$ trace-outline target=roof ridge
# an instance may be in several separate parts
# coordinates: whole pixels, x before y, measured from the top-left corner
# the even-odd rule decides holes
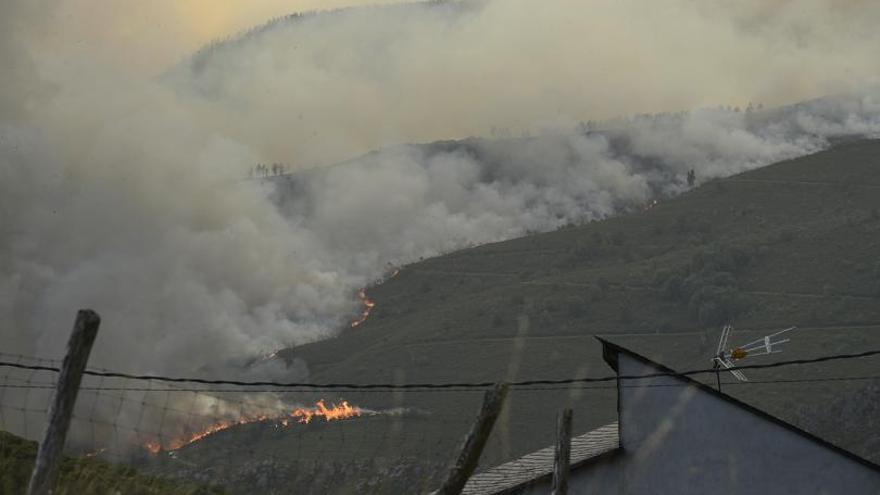
[[[526,454],[521,457],[493,467],[470,478],[462,491],[462,495],[484,495],[493,494],[519,487],[539,480],[552,474],[555,452],[555,447],[551,445]],[[618,421],[614,421],[572,438],[570,466],[575,466],[602,455],[619,449],[619,438]]]

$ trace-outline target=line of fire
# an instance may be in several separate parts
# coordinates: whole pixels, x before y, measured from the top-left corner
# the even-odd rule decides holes
[[[192,432],[164,443],[158,440],[151,440],[144,443],[142,448],[154,455],[163,452],[172,452],[203,439],[218,432],[237,426],[258,423],[273,424],[277,427],[286,428],[296,424],[308,424],[317,419],[322,419],[327,422],[331,421],[351,419],[367,414],[376,414],[375,412],[365,410],[357,406],[353,406],[344,400],[328,405],[323,399],[317,401],[314,407],[298,407],[282,415],[273,416],[264,414],[254,415],[245,415],[237,419],[219,421],[196,432]],[[376,305],[375,301],[369,298],[365,287],[358,290],[357,298],[361,306],[361,311],[358,317],[351,322],[350,327],[356,328],[365,322]],[[396,277],[400,272],[400,268],[396,267],[389,263],[387,279]],[[271,360],[278,356],[280,349],[265,356],[261,360]]]
[[[169,452],[177,450],[198,441],[224,430],[237,426],[257,423],[272,424],[279,428],[286,428],[298,424],[308,424],[317,419],[322,419],[326,422],[351,419],[375,413],[350,404],[345,400],[327,405],[324,400],[318,400],[314,407],[298,407],[293,409],[288,413],[279,416],[261,415],[242,416],[238,419],[220,421],[206,427],[199,431],[190,433],[170,441],[164,444],[157,440],[148,441],[143,444],[144,449],[154,455],[164,451]]]

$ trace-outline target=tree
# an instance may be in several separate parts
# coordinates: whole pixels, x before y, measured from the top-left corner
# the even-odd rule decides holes
[[[695,171],[696,170],[692,169],[688,171],[687,176],[687,182],[689,187],[693,187],[695,183]]]

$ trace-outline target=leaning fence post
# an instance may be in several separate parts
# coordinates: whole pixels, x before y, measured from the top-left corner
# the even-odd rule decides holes
[[[100,324],[100,316],[92,310],[80,310],[77,315],[67,348],[48,415],[48,423],[44,438],[40,444],[28,489],[28,495],[44,495],[49,494],[62,459],[62,452],[83,373]]]
[[[570,468],[571,438],[572,416],[572,409],[566,408],[558,415],[557,422],[557,439],[554,454],[554,466],[551,495],[567,495],[568,491],[568,480]]]
[[[505,383],[501,383],[485,393],[482,407],[476,420],[466,438],[457,460],[450,470],[446,479],[441,488],[434,493],[438,495],[459,495],[476,468],[481,454],[503,405],[509,386]]]

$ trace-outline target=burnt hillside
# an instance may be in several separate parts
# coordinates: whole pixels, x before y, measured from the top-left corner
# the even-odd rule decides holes
[[[399,275],[366,291],[377,304],[364,324],[333,339],[286,350],[281,357],[306,361],[312,383],[361,383],[472,382],[610,375],[594,335],[603,335],[675,369],[707,368],[723,322],[734,322],[733,344],[752,340],[773,329],[791,325],[799,327],[785,353],[773,359],[802,358],[880,347],[880,189],[880,141],[862,141],[839,145],[824,152],[704,184],[687,193],[643,210],[602,221],[461,251],[403,267]],[[384,468],[369,470],[426,480],[451,458],[479,403],[480,391],[337,392],[349,402],[376,409],[401,406],[424,413],[392,419],[379,417],[318,428],[304,428],[291,435],[231,430],[181,450],[161,471],[196,476],[202,472],[222,473],[243,487],[253,481],[239,467],[268,460],[277,474],[290,451],[300,465],[314,451],[313,471],[321,472],[321,451],[346,452],[354,465],[368,461]],[[876,434],[867,435],[857,425],[870,424],[877,408],[876,381],[862,379],[832,382],[803,380],[876,374],[877,360],[865,359],[749,372],[752,383],[740,385],[726,376],[724,391],[877,462]],[[614,385],[515,388],[481,462],[488,466],[552,443],[556,411],[568,404],[574,408],[576,433],[616,420]],[[266,483],[283,487],[296,482],[280,477]],[[853,406],[829,409],[844,398]],[[412,459],[405,470],[399,467],[400,457]],[[352,486],[365,481],[354,473]]]

